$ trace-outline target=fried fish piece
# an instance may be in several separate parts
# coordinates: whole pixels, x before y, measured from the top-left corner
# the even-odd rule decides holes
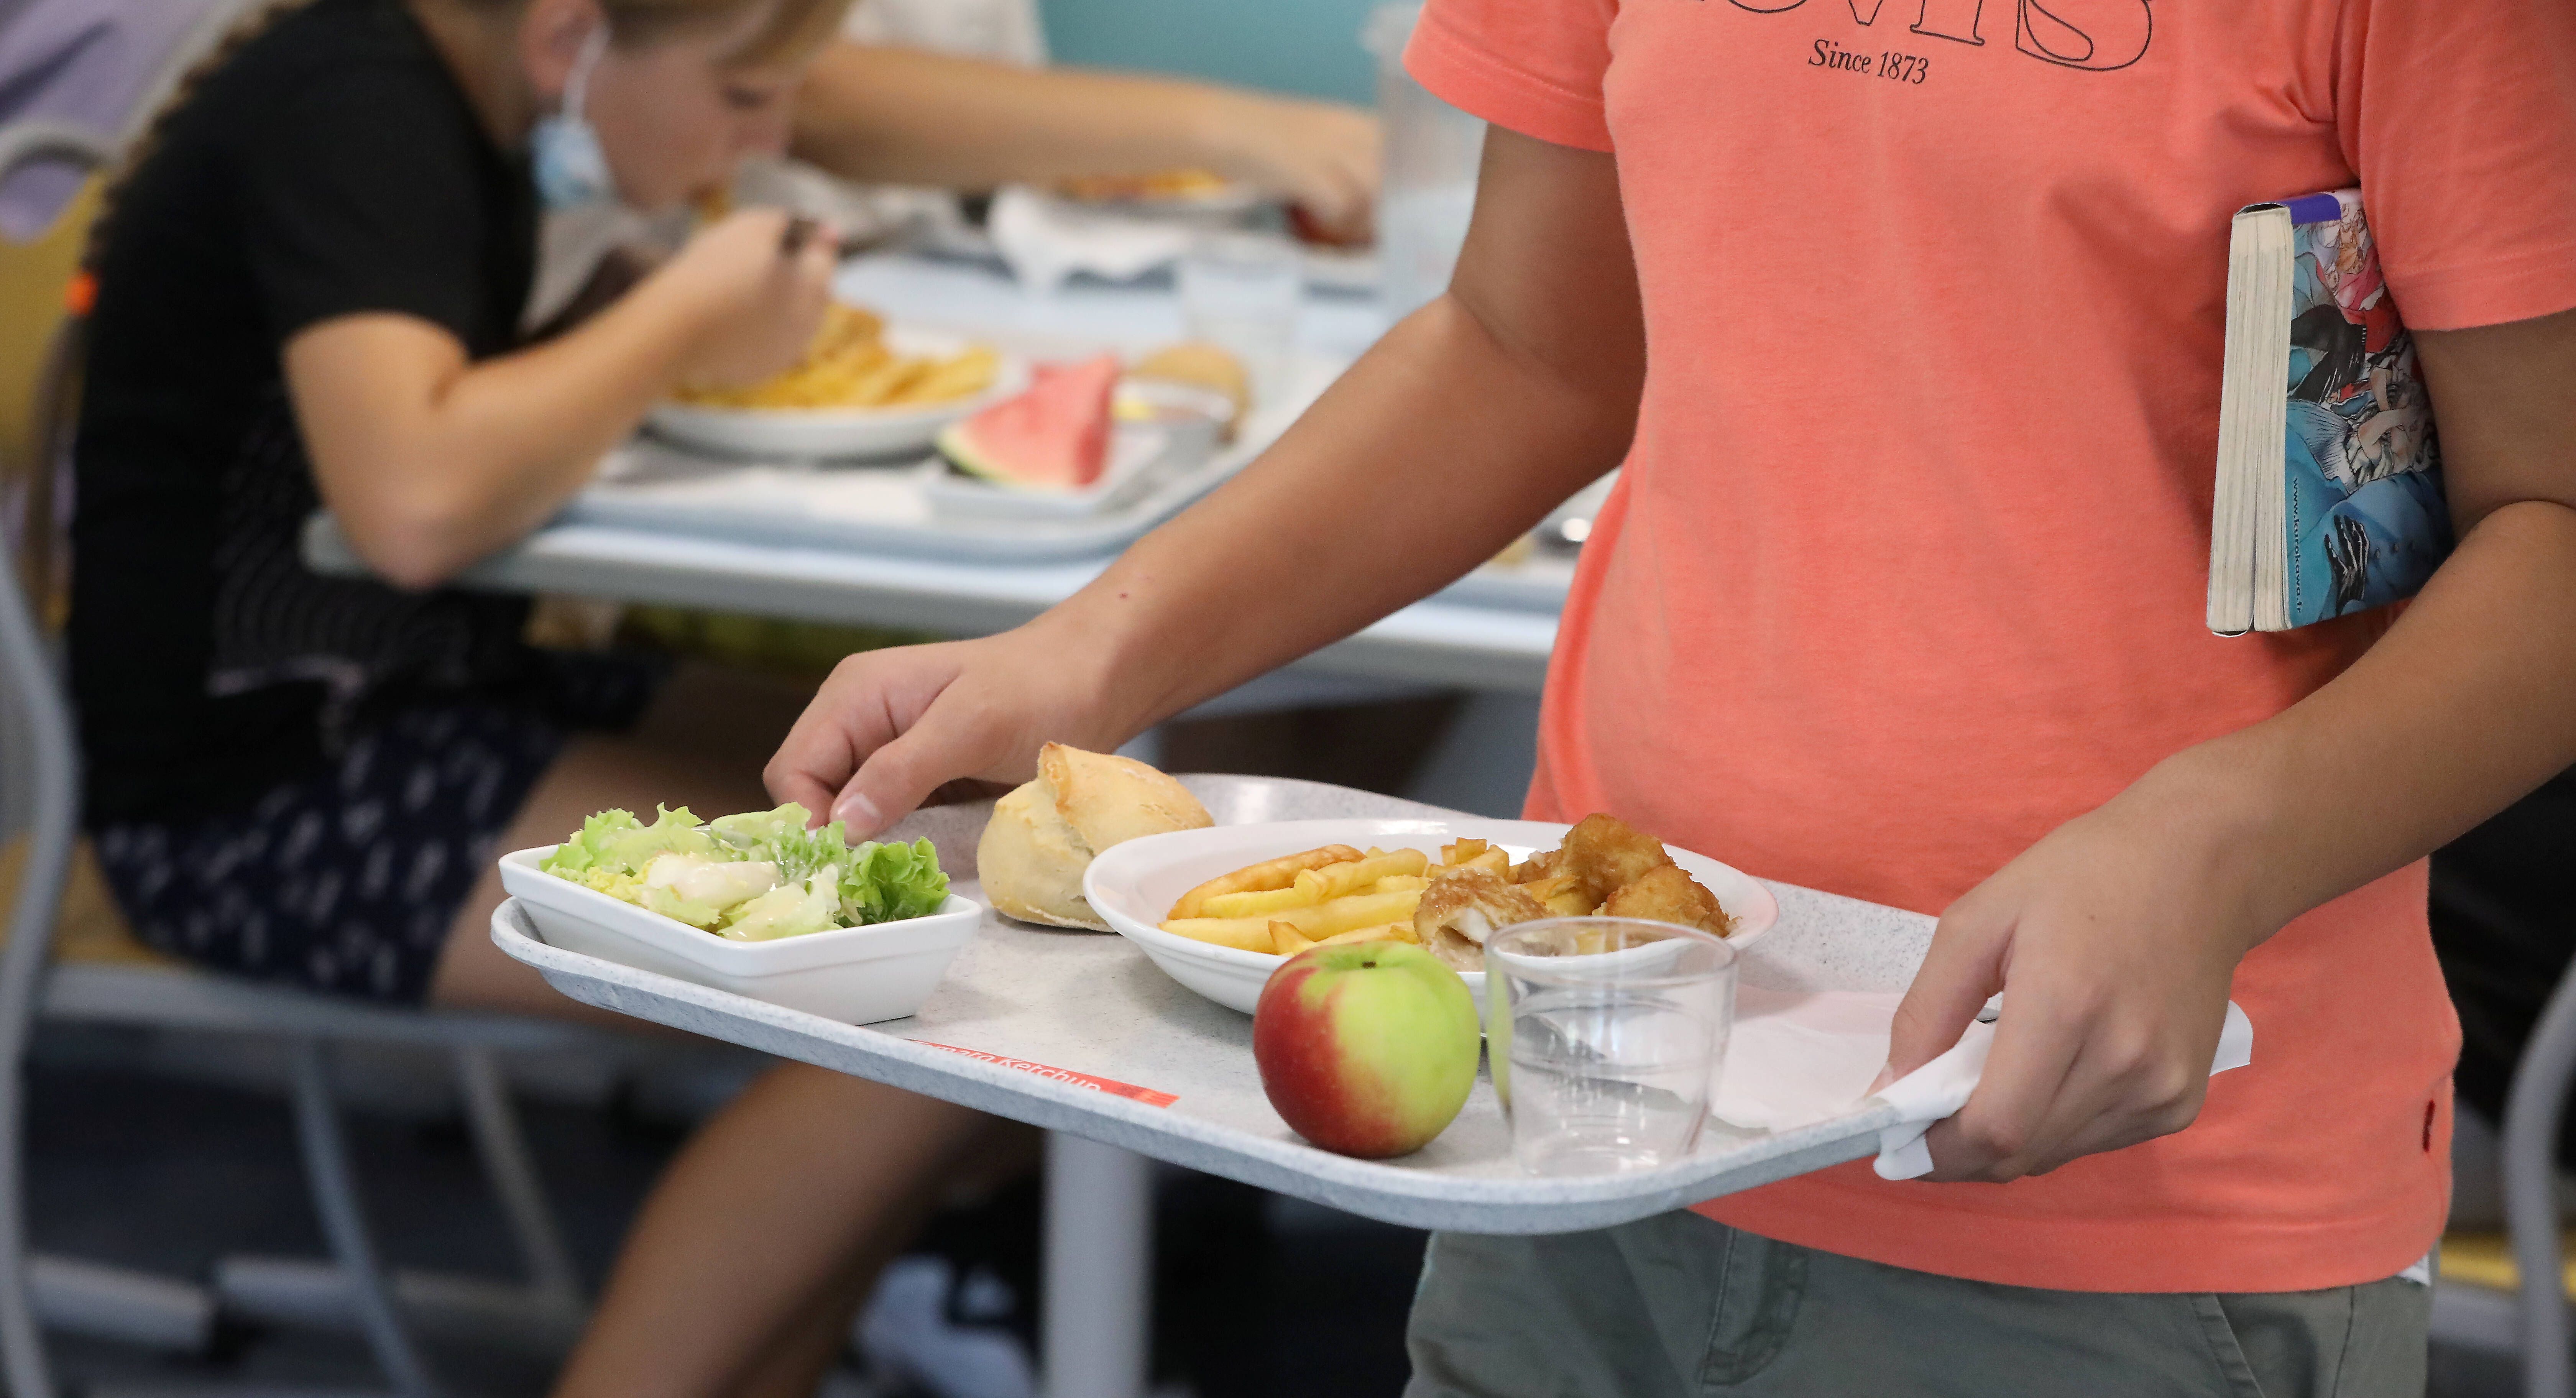
[[[1668,863],[1645,872],[1616,890],[1599,910],[1602,916],[1648,919],[1696,928],[1723,937],[1731,934],[1733,923],[1715,896],[1677,865]]]
[[[1434,871],[1416,909],[1414,923],[1416,940],[1457,971],[1483,970],[1483,944],[1496,928],[1549,916],[1547,907],[1525,890],[1486,868],[1451,866]]]
[[[1612,894],[1654,869],[1673,865],[1671,858],[1658,839],[1608,814],[1594,813],[1575,825],[1564,838],[1557,862],[1547,872],[1572,874],[1579,880],[1587,897],[1597,906],[1608,901]]]

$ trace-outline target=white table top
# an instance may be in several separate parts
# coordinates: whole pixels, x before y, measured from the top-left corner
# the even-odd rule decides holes
[[[628,527],[575,523],[550,526],[461,575],[460,584],[506,591],[539,591],[861,625],[980,635],[1018,625],[1073,593],[1105,567],[1105,560],[1016,564],[950,561],[839,549],[784,547]],[[979,266],[902,257],[868,257],[845,266],[835,289],[900,321],[1133,349],[1168,342],[1182,334],[1178,301],[1167,287],[1075,284],[1051,296],[1028,296],[1001,274]],[[1533,694],[1541,689],[1558,619],[1545,611],[1439,596],[1411,606],[1298,663],[1324,673]],[[1384,316],[1365,298],[1314,297],[1299,324],[1302,348],[1346,358],[1360,354],[1384,328]],[[365,571],[325,516],[307,528],[304,555],[320,571],[348,576]]]
[[[1710,1123],[1694,1157],[1652,1172],[1573,1178],[1530,1177],[1510,1159],[1506,1122],[1483,1080],[1457,1120],[1426,1149],[1394,1161],[1360,1161],[1324,1152],[1294,1136],[1267,1103],[1250,1052],[1250,1019],[1180,987],[1120,937],[1033,927],[991,914],[916,1015],[874,1026],[852,1026],[548,946],[512,904],[494,922],[495,941],[576,999],[906,1088],[1393,1223],[1491,1233],[1559,1232],[1614,1224],[1872,1153],[1895,1109],[1876,1104],[1797,1130],[1770,1134]],[[1929,942],[1931,918],[1775,884],[1781,922],[1745,951],[1745,982],[1785,988],[1901,989]],[[1345,789],[1273,778],[1184,777],[1223,824],[1336,815],[1409,817],[1455,813]],[[974,897],[972,854],[991,803],[924,810],[893,833],[934,838],[960,892]],[[1085,1075],[1154,1095],[1140,1098],[1080,1081]]]

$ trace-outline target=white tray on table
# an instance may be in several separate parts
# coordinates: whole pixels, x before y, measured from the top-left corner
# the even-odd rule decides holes
[[[940,492],[931,488],[947,468],[925,454],[873,464],[720,458],[644,435],[609,454],[596,481],[575,498],[560,518],[567,522],[610,525],[774,545],[838,548],[958,561],[1047,562],[1112,555],[1232,476],[1280,435],[1347,365],[1321,354],[1295,356],[1286,390],[1248,415],[1235,441],[1198,466],[1169,472],[1147,486],[1123,493],[1097,514],[1070,518],[1014,518],[940,508]]]
[[[576,1000],[882,1082],[1396,1224],[1484,1233],[1552,1233],[1608,1226],[1871,1154],[1894,1109],[1875,1105],[1789,1132],[1749,1132],[1711,1121],[1693,1158],[1656,1171],[1577,1178],[1532,1177],[1517,1168],[1489,1082],[1481,1080],[1457,1121],[1425,1150],[1394,1161],[1360,1161],[1316,1150],[1291,1133],[1263,1097],[1250,1051],[1250,1020],[1176,984],[1121,937],[1034,927],[991,914],[917,1015],[868,1027],[851,1026],[546,945],[514,900],[495,913],[495,942]],[[1932,918],[1782,884],[1769,884],[1781,907],[1779,924],[1743,954],[1744,984],[1781,989],[1902,990],[1929,943]],[[1183,777],[1222,823],[1334,817],[1445,817],[1456,812],[1319,784],[1271,778]],[[933,837],[961,895],[979,898],[972,857],[990,802],[921,811],[896,828],[900,838]]]

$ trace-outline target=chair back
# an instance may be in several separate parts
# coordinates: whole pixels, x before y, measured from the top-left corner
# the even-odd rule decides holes
[[[80,322],[74,315],[80,257],[99,206],[103,177],[93,173],[48,229],[23,243],[0,235],[0,517],[30,605],[40,625],[50,632],[61,625],[67,593],[67,556],[61,539],[68,526],[68,451],[78,392]],[[59,159],[58,142],[31,138],[21,127],[0,128],[0,173],[15,167],[9,145]],[[105,156],[102,145],[81,150],[83,156]]]

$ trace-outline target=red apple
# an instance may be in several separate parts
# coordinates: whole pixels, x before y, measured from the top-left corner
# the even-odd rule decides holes
[[[1320,1148],[1365,1159],[1409,1154],[1433,1139],[1456,1117],[1474,1084],[1481,1046],[1477,1013],[1465,984],[1454,971],[1417,945],[1386,940],[1315,947],[1286,961],[1267,980],[1254,1015],[1253,1048],[1265,1093],[1289,1126]]]

